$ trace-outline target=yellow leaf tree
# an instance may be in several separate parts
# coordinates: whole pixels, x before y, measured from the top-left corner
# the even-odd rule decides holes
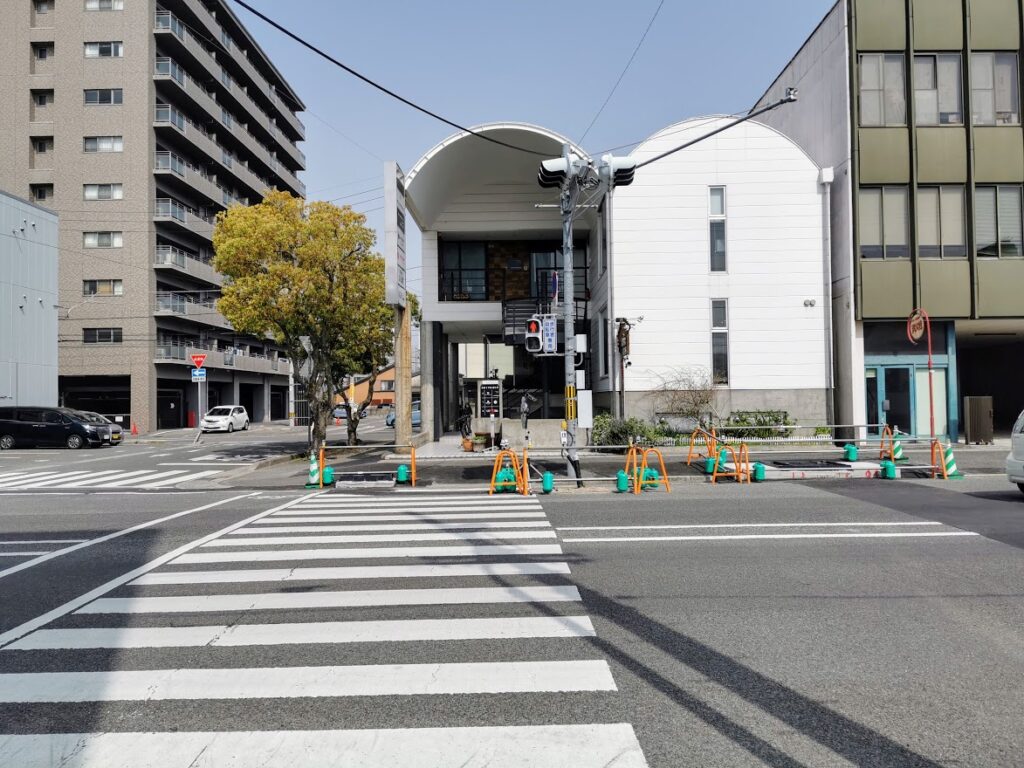
[[[346,376],[380,367],[393,350],[393,310],[384,303],[384,260],[373,250],[375,235],[361,213],[325,202],[308,202],[284,192],[272,191],[257,205],[232,207],[218,215],[213,238],[215,251],[214,266],[225,278],[218,308],[239,332],[271,337],[286,349],[297,379],[304,385],[309,405],[314,450],[324,444],[333,396]],[[303,341],[308,336],[308,352]]]

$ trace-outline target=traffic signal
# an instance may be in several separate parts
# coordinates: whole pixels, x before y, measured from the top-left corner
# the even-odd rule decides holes
[[[542,330],[542,319],[537,315],[532,315],[526,322],[525,345],[526,351],[533,354],[541,353],[543,347]]]
[[[546,188],[561,187],[570,173],[575,175],[582,169],[583,165],[581,158],[574,154],[570,153],[568,159],[564,157],[551,159],[542,161],[538,173],[538,182],[541,187]]]
[[[629,157],[618,157],[607,154],[601,157],[600,171],[602,178],[612,186],[629,186],[633,181],[637,163],[636,159]]]

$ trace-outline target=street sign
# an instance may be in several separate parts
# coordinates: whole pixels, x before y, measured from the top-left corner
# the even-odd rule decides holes
[[[385,303],[404,308],[406,304],[406,196],[404,175],[398,164],[392,161],[385,163],[384,198],[384,249],[386,290]]]
[[[907,333],[908,337],[913,343],[917,343],[924,336],[926,328],[926,323],[925,318],[921,310],[916,309],[908,315],[907,326]]]
[[[197,353],[191,355],[191,359],[193,363],[197,369],[201,369],[203,366],[207,357],[207,353]]]
[[[192,382],[205,382],[207,377],[206,374],[207,372],[205,368],[196,368],[191,370],[191,378]]]
[[[553,315],[544,315],[542,318],[542,330],[543,352],[547,354],[556,353],[558,345],[557,330],[557,318]]]

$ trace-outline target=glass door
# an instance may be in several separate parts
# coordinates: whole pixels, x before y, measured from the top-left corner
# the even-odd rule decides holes
[[[866,381],[866,421],[870,424],[879,424],[882,420],[882,414],[880,408],[878,371],[877,368],[870,367],[865,369]],[[867,434],[876,436],[880,434],[880,427],[874,426],[869,426],[867,430]]]
[[[912,366],[889,366],[881,369],[883,373],[881,397],[882,422],[907,433],[912,433],[915,429],[912,388],[913,370]]]

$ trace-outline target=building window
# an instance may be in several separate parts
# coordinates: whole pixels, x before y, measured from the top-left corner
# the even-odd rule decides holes
[[[54,189],[53,184],[32,184],[30,187],[31,198],[36,202],[44,202],[53,198],[54,194]]]
[[[1022,188],[1018,186],[980,186],[975,189],[975,229],[978,256],[991,257],[1021,257],[1024,253],[1024,236],[1022,236]]]
[[[395,392],[395,380],[385,380],[378,382],[377,390],[381,392]]]
[[[860,254],[862,258],[909,258],[909,216],[908,191],[906,187],[881,187],[879,188],[861,188],[859,195],[859,226]]]
[[[859,65],[859,103],[860,125],[865,127],[888,126],[901,126],[906,124],[906,110],[904,56],[900,54],[869,53],[860,55]]]
[[[709,188],[709,231],[710,253],[710,272],[726,272],[726,220],[725,187],[715,186]]]
[[[101,279],[99,280],[83,280],[83,296],[123,296],[123,281],[120,279]]]
[[[943,186],[941,187],[919,187],[917,194],[918,250],[920,257],[931,257],[960,258],[966,256],[965,211],[965,194],[963,186]]]
[[[478,242],[442,242],[439,301],[483,301],[488,299],[485,244]]]
[[[87,153],[123,152],[123,136],[88,136],[83,138],[83,151]]]
[[[914,103],[916,124],[920,126],[931,125],[959,125],[963,123],[961,66],[960,54],[916,54],[914,58]]]
[[[119,231],[94,231],[83,233],[83,248],[117,248],[122,247],[123,241],[123,233]]]
[[[83,343],[90,344],[121,344],[123,339],[122,332],[122,328],[116,327],[108,328],[83,328]]]
[[[87,105],[119,105],[123,103],[123,90],[119,88],[115,89],[88,89],[84,90],[84,103]]]
[[[39,107],[46,107],[54,102],[54,92],[51,90],[33,90],[32,95],[33,103]]]
[[[34,151],[38,154],[45,154],[51,152],[53,148],[53,137],[38,137],[32,139],[33,147]]]
[[[83,188],[85,200],[118,200],[123,199],[123,185],[119,183],[114,184],[85,184]]]
[[[124,6],[124,0],[85,0],[85,11],[104,11],[123,10]]]
[[[34,43],[32,46],[34,57],[38,60],[45,60],[53,56],[54,52],[54,43]]]
[[[729,384],[728,337],[728,315],[726,299],[711,299],[712,381],[716,385],[725,385]]]
[[[109,42],[86,42],[84,45],[84,54],[86,58],[118,58],[123,57],[123,47],[121,41],[111,41]]]
[[[1017,55],[1013,53],[972,53],[971,62],[971,88],[972,120],[974,125],[1015,125],[1020,123],[1018,73]]]
[[[46,14],[52,12],[54,7],[53,0],[34,0],[33,4],[34,10],[36,14]]]

